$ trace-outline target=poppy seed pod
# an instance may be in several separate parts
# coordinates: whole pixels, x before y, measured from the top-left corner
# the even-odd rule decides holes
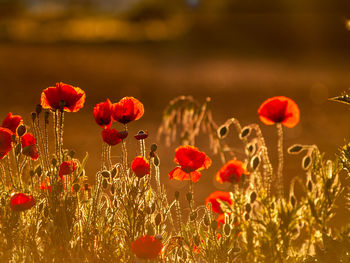
[[[147,138],[148,136],[148,131],[144,132],[145,131],[141,130],[134,136],[135,138],[135,139],[139,140],[143,140]]]
[[[150,148],[152,152],[155,152],[157,149],[157,144],[152,144]]]

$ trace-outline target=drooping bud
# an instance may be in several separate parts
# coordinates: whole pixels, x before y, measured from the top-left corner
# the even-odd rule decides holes
[[[188,202],[191,202],[192,198],[192,194],[189,192],[187,193],[186,194],[186,198]]]

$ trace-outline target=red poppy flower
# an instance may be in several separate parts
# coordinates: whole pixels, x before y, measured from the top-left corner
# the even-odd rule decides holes
[[[268,125],[272,125],[276,123],[281,123],[285,126],[291,128],[297,125],[299,121],[300,117],[300,111],[297,105],[294,101],[289,98],[282,96],[273,97],[268,99],[262,103],[258,110],[259,118],[263,123]]]
[[[35,201],[33,197],[34,196],[23,194],[25,193],[17,193],[12,196],[10,200],[10,208],[14,211],[22,211],[27,210],[31,208],[35,205]]]
[[[132,171],[134,172],[137,177],[141,178],[145,176],[145,175],[150,173],[150,167],[149,163],[144,157],[138,156],[132,161],[131,166]]]
[[[241,175],[243,174],[247,174],[247,171],[245,166],[243,162],[236,160],[229,160],[224,166],[220,168],[216,175],[216,180],[221,183],[227,182],[234,183],[239,183]]]
[[[108,99],[107,98],[106,102],[99,103],[94,107],[93,112],[94,117],[97,124],[104,128],[106,127],[110,128],[112,121],[112,108],[113,106],[110,100]]]
[[[120,132],[115,129],[113,129],[107,128],[102,131],[102,137],[104,142],[111,146],[113,146],[119,144],[122,140],[122,138],[120,136]]]
[[[206,206],[210,201],[211,205],[212,211],[219,214],[225,213],[224,212],[221,208],[220,204],[218,201],[218,199],[222,201],[226,202],[230,205],[234,204],[233,203],[233,200],[232,195],[230,192],[216,191],[212,193],[206,198],[205,202]]]
[[[22,117],[18,115],[14,115],[10,112],[3,121],[1,127],[6,128],[10,130],[15,134],[17,133],[16,131],[19,125],[23,123],[23,121]]]
[[[33,160],[37,160],[39,156],[39,154],[37,146],[37,142],[34,136],[30,133],[27,133],[20,138],[22,147],[22,153],[25,155],[30,156]]]
[[[6,156],[8,152],[12,149],[12,138],[13,132],[10,130],[6,128],[0,127],[0,160],[3,159],[4,156]]]
[[[60,102],[64,100],[64,111],[71,112],[76,112],[80,110],[84,106],[86,95],[82,89],[60,82],[61,83],[56,83],[56,87],[49,87],[42,92],[41,97],[41,105],[44,109],[59,110],[60,108]]]
[[[61,179],[64,175],[68,175],[72,173],[76,170],[77,166],[77,163],[74,161],[72,161],[68,160],[70,161],[65,161],[61,163],[59,170],[59,177],[61,177]]]
[[[199,171],[205,168],[206,169],[210,167],[212,162],[210,158],[203,152],[200,152],[197,147],[186,145],[188,146],[182,146],[178,147],[175,151],[175,157],[174,161],[181,166],[179,166],[172,170],[169,174],[170,179],[174,179],[182,181],[183,180],[193,180],[191,181],[196,182],[200,179],[201,175]]]
[[[131,247],[133,252],[138,258],[143,259],[156,259],[160,253],[163,247],[163,245],[161,241],[153,236],[149,236],[145,235],[137,239],[133,242],[131,243]]]
[[[148,135],[148,131],[145,132],[141,130],[134,136],[136,138],[134,139],[141,140],[145,139],[147,138],[149,134]]]
[[[140,119],[143,116],[144,112],[144,107],[142,103],[138,100],[133,97],[124,97],[117,103],[113,104],[113,109],[112,116],[114,120],[119,122],[123,124],[126,124],[132,121]]]

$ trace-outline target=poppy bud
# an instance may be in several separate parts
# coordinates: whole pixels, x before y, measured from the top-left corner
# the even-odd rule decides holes
[[[52,158],[51,162],[53,166],[56,166],[57,164],[57,160],[54,156],[54,158]]]
[[[36,112],[32,112],[31,115],[32,121],[36,121],[35,120],[37,116]]]
[[[117,173],[117,169],[118,168],[114,167],[111,172],[111,176],[113,179],[116,175]]]
[[[17,129],[17,133],[19,137],[20,135],[20,137],[24,135],[26,132],[26,126],[24,125],[20,125]]]
[[[160,164],[158,156],[155,155],[153,159],[153,162],[155,166],[159,166],[159,162]]]
[[[76,192],[77,193],[80,189],[80,185],[78,184],[74,184],[73,187],[74,192]]]
[[[155,223],[157,226],[160,225],[162,218],[160,213],[158,213],[155,218]]]
[[[251,206],[248,202],[245,206],[245,210],[248,212],[246,213],[250,213],[251,209]]]
[[[210,223],[209,218],[206,214],[203,218],[203,223],[207,226],[209,226]]]
[[[153,213],[154,213],[156,206],[155,208],[155,203],[153,203],[151,207],[152,214]]]
[[[39,116],[42,111],[42,106],[39,104],[36,105],[36,111],[35,109],[37,116]]]
[[[45,124],[49,124],[49,115],[50,115],[49,111],[45,111],[44,120],[45,118]]]
[[[108,186],[108,182],[106,178],[104,178],[102,182],[102,186],[105,190]]]
[[[179,191],[175,191],[175,199],[178,200],[179,199],[179,195],[180,195]]]
[[[75,154],[75,151],[74,150],[70,150],[68,154],[71,158],[73,158]]]
[[[256,156],[253,157],[251,161],[251,166],[253,170],[257,169],[260,163],[260,157],[256,155]]]
[[[250,218],[249,213],[245,213],[244,217],[247,222]]]
[[[40,165],[36,167],[35,172],[39,177],[40,177],[42,173],[42,169]]]
[[[190,214],[190,219],[191,221],[195,221],[197,217],[198,213],[197,215],[197,211],[195,211]]]
[[[311,180],[309,180],[307,184],[307,187],[310,192],[312,191],[313,186]]]
[[[296,144],[294,145],[293,145],[287,149],[287,152],[290,154],[297,154],[301,152],[304,148],[302,145]]]
[[[110,178],[110,172],[106,170],[105,170],[101,172],[101,175],[105,178]]]
[[[152,144],[150,148],[152,152],[155,152],[157,149],[157,145],[156,144]]]
[[[257,196],[256,192],[254,191],[253,191],[250,196],[250,203],[252,203],[256,200]]]
[[[246,148],[245,151],[246,149],[246,154],[249,156],[253,155],[256,151],[256,144],[254,143],[249,143]]]
[[[222,139],[226,137],[228,133],[229,130],[227,126],[226,125],[222,125],[224,126],[219,127],[217,131],[217,134],[220,139]]]
[[[295,199],[294,195],[291,195],[290,200],[292,206],[295,207],[296,203],[296,199]]]
[[[142,130],[140,130],[134,137],[136,138],[134,139],[141,140],[146,139],[148,137],[148,133],[147,131],[145,132]]]
[[[249,127],[244,127],[241,131],[240,135],[239,136],[240,139],[243,139],[247,137],[247,135],[248,137],[251,131],[251,128]]]
[[[188,202],[191,202],[192,198],[192,195],[189,191],[186,195],[186,198]]]
[[[303,158],[302,163],[302,167],[304,170],[308,170],[310,168],[311,164],[311,157],[308,155],[307,155]]]

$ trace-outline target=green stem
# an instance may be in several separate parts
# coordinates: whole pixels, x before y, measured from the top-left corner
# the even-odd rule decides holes
[[[281,123],[278,123],[277,125],[278,139],[278,162],[277,181],[277,196],[281,198],[284,196],[284,189],[283,170],[283,128]]]

